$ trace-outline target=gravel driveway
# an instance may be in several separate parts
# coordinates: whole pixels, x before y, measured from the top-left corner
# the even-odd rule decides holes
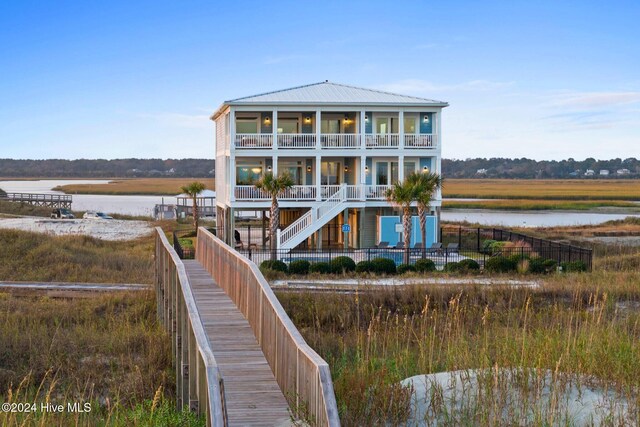
[[[65,220],[59,219],[52,219],[32,217],[23,217],[19,218],[0,218],[0,228],[37,232],[53,235],[88,235],[99,239],[115,241],[128,240],[133,240],[147,235],[152,232],[152,227],[146,221],[112,220],[82,219]]]

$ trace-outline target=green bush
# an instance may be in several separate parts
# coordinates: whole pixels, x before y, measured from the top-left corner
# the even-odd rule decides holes
[[[576,261],[572,262],[563,262],[560,264],[563,272],[586,272],[587,270],[587,265],[582,261]]]
[[[498,242],[496,240],[488,239],[486,240],[484,240],[482,244],[481,253],[490,254],[492,253],[492,245]]]
[[[517,269],[518,261],[514,260],[509,257],[500,256],[496,256],[488,259],[485,263],[485,269],[490,272],[499,273],[515,272]]]
[[[408,264],[401,264],[397,266],[397,273],[399,274],[403,274],[409,272],[415,272],[416,270],[415,266]]]
[[[557,262],[553,260],[549,259],[545,259],[537,257],[530,259],[529,264],[529,272],[535,274],[547,274],[552,272],[556,270],[557,266]]]
[[[309,273],[310,265],[311,265],[309,261],[305,260],[295,260],[290,262],[289,267],[289,273],[292,274],[298,274],[305,275]]]
[[[461,267],[459,262],[448,262],[444,267],[444,271],[447,272],[452,273],[456,273],[461,271]]]
[[[477,261],[473,259],[468,258],[462,260],[458,263],[460,268],[460,271],[465,273],[476,272],[480,270],[480,266]]]
[[[387,258],[376,258],[371,261],[373,268],[373,272],[380,274],[395,274],[397,270],[395,262],[391,259]]]
[[[329,263],[325,262],[318,262],[310,264],[310,267],[309,272],[314,273],[327,274],[331,272],[331,269]]]
[[[283,262],[279,260],[264,260],[260,265],[260,270],[263,271],[269,270],[273,271],[277,271],[281,272],[286,273],[288,272],[288,268],[286,264]]]
[[[415,262],[415,268],[417,272],[431,272],[436,271],[436,266],[434,261],[430,259],[420,259]]]
[[[351,272],[355,271],[356,267],[356,263],[350,257],[346,256],[339,256],[330,261],[331,272],[337,274],[343,274],[347,272]]]
[[[490,244],[489,249],[489,253],[492,254],[498,253],[502,251],[504,249],[508,242],[502,241],[494,241]]]
[[[370,261],[362,261],[358,263],[357,263],[355,271],[358,273],[369,273],[374,271],[374,266],[372,262]]]

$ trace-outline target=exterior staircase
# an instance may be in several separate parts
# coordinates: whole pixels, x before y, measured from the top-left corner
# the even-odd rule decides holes
[[[307,212],[283,230],[278,230],[277,239],[277,249],[293,249],[326,224],[337,215],[346,208],[347,192],[347,186],[343,184],[340,189],[316,207],[313,207]]]

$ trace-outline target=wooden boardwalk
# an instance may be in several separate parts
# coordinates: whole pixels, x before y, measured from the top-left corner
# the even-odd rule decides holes
[[[233,302],[222,289],[217,286],[212,277],[197,260],[182,260],[192,289],[194,299],[224,383],[224,391],[228,421],[230,426],[271,426],[291,425],[288,404],[277,382],[248,322]]]

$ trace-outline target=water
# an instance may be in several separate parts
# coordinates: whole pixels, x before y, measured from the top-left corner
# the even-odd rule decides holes
[[[638,214],[617,214],[588,212],[526,211],[480,210],[447,209],[442,212],[442,219],[446,221],[465,221],[487,225],[510,227],[520,226],[531,227],[543,227],[599,224],[607,221],[623,219],[628,216],[640,217]],[[91,210],[120,214],[152,216],[154,205],[163,203],[163,196],[141,196],[83,195],[73,195],[73,209],[82,211]],[[63,194],[50,189],[60,185],[73,184],[107,184],[110,180],[37,180],[35,181],[0,181],[0,188],[7,192],[23,192]],[[176,203],[175,197],[164,196],[164,204]]]
[[[548,227],[559,226],[592,225],[614,220],[620,220],[630,216],[636,217],[640,217],[638,214],[613,214],[607,213],[585,212],[535,211],[508,211],[484,210],[444,209],[441,214],[442,221],[467,221],[473,223],[478,223],[484,225],[491,225],[507,227]]]
[[[154,205],[163,203],[163,196],[155,196],[107,195],[79,195],[73,194],[72,209],[80,211],[92,210],[118,214],[146,216],[152,217]],[[51,189],[57,186],[71,184],[107,184],[110,180],[37,180],[35,181],[0,181],[0,188],[7,192],[15,192],[53,194],[65,194]],[[175,204],[176,200],[174,197],[164,196],[164,204]]]

